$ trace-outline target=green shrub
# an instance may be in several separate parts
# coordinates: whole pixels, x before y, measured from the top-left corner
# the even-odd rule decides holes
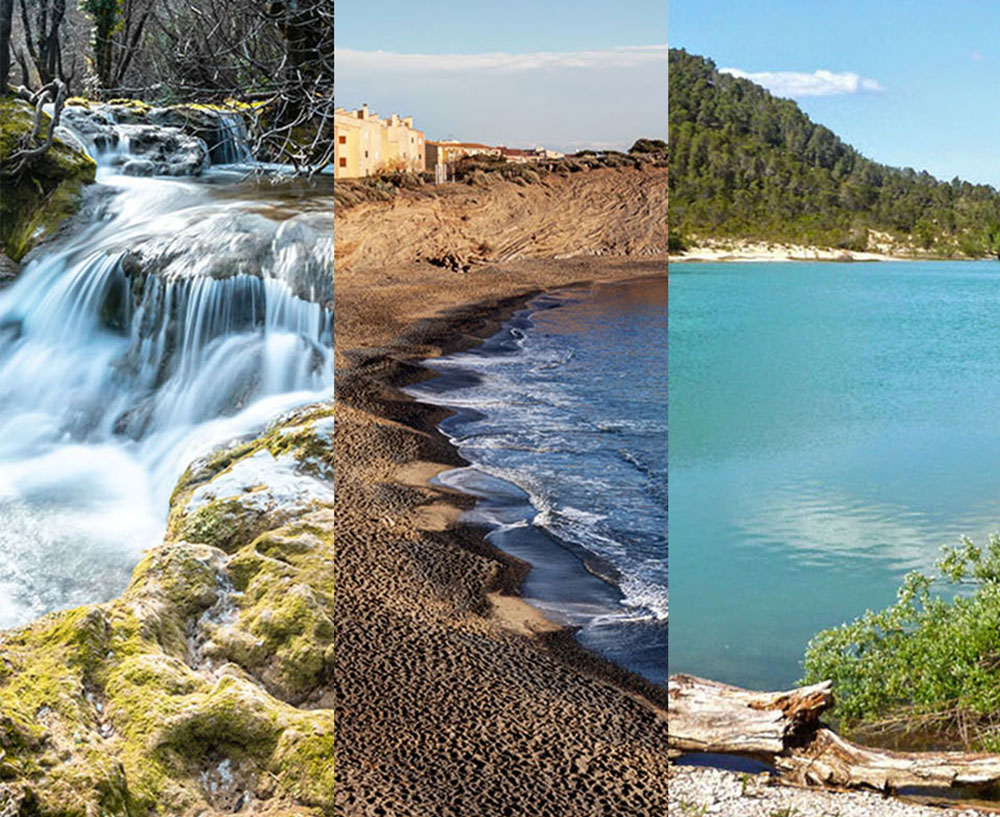
[[[944,548],[944,558],[938,562],[938,579],[914,571],[906,576],[895,604],[879,612],[869,611],[854,621],[820,633],[807,645],[804,684],[831,678],[837,698],[837,711],[846,726],[870,724],[904,715],[931,717],[943,728],[961,724],[975,743],[985,747],[1000,744],[1000,585],[1000,536],[993,534],[984,549],[966,538],[958,548]],[[937,582],[949,589],[945,595],[931,592]]]
[[[659,153],[668,151],[668,146],[666,141],[659,139],[655,139],[639,138],[629,150],[629,153]]]

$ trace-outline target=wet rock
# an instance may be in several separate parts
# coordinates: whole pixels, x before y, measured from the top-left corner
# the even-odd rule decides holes
[[[68,106],[63,113],[63,120],[72,139],[78,144],[84,141],[92,154],[106,154],[118,150],[122,155],[116,158],[123,166],[123,173],[136,176],[167,175],[176,176],[199,175],[209,163],[209,152],[204,140],[175,126],[149,122],[148,108],[133,106],[99,105],[95,106]],[[148,164],[129,165],[133,162],[152,162],[152,167]]]
[[[4,253],[0,252],[0,288],[16,278],[20,271],[20,266],[15,262],[6,256]]]
[[[273,278],[284,281],[295,295],[305,300],[326,303],[333,299],[333,217],[323,213],[306,213],[279,221],[256,212],[234,211],[215,214],[192,223],[174,233],[150,237],[131,246],[131,264],[147,273],[158,275],[169,282],[198,277],[222,279],[240,275],[249,275],[259,278]]]
[[[122,167],[122,173],[125,175],[145,177],[151,176],[156,173],[157,167],[153,162],[148,160],[139,159],[126,161]]]
[[[146,122],[150,111],[152,110],[150,106],[139,100],[123,100],[119,101],[113,101],[107,104],[106,109],[114,118],[116,122],[123,124],[129,124],[142,123]]]
[[[151,110],[146,120],[153,124],[178,128],[186,133],[203,139],[208,146],[211,161],[216,164],[243,161],[251,158],[245,145],[246,135],[245,123],[240,115],[236,112],[191,105],[179,105],[168,108],[158,108]],[[242,142],[242,147],[238,146],[237,141]]]
[[[308,213],[283,221],[275,233],[272,245],[276,275],[285,281],[294,292],[304,299],[325,303],[333,300],[333,260],[334,250],[332,214]]]
[[[175,128],[167,128],[150,125],[123,125],[117,127],[122,138],[127,140],[129,157],[154,162],[155,175],[199,175],[208,164],[208,150],[204,141],[197,137],[186,134]]]
[[[147,117],[148,122],[156,125],[176,127],[191,133],[206,135],[219,129],[219,113],[214,110],[189,106],[174,106],[167,108],[155,108],[150,111]]]
[[[75,150],[81,153],[87,153],[87,147],[81,139],[71,130],[64,125],[59,125],[55,130],[55,136],[60,139],[66,144]]]
[[[109,110],[102,107],[92,108],[88,107],[67,105],[62,112],[61,119],[62,124],[70,129],[97,152],[104,152],[113,149],[118,143],[118,137],[114,130],[116,120]]]

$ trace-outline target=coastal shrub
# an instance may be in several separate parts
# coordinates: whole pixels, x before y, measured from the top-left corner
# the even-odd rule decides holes
[[[906,576],[895,604],[879,612],[869,611],[854,621],[817,634],[807,646],[803,684],[832,679],[837,700],[837,711],[847,727],[895,723],[928,724],[940,731],[958,730],[966,742],[984,747],[1000,746],[1000,535],[993,534],[984,548],[965,538],[958,547],[944,549],[944,557],[937,563],[938,577],[912,572]],[[934,592],[938,585],[946,592]]]
[[[629,153],[665,153],[669,149],[666,141],[659,139],[639,138],[632,146],[629,150]]]

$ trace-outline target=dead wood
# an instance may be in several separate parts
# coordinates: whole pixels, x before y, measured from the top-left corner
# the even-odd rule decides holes
[[[673,756],[687,752],[704,752],[750,756],[767,761],[781,773],[779,780],[795,784],[840,788],[864,788],[892,791],[909,786],[936,787],[986,787],[1000,784],[1000,755],[960,752],[897,752],[865,747],[844,739],[820,721],[821,714],[834,706],[830,682],[782,692],[754,692],[688,675],[674,675],[669,678],[669,753]]]

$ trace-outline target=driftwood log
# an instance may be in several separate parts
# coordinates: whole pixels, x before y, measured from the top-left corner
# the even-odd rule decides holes
[[[829,681],[785,692],[754,692],[687,675],[674,675],[669,678],[669,753],[674,756],[689,752],[732,754],[757,758],[773,765],[788,783],[836,788],[870,788],[888,792],[911,786],[928,787],[984,787],[1000,784],[1000,755],[957,752],[898,752],[862,747],[843,738],[821,723],[820,715],[834,704]]]

